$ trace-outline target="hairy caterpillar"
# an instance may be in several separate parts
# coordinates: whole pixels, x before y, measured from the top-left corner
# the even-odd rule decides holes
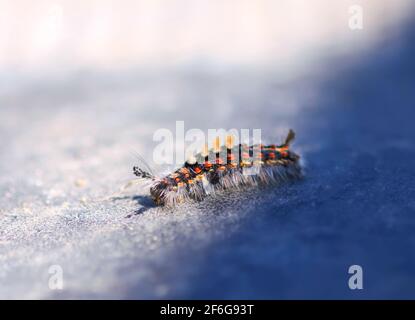
[[[283,144],[279,145],[256,145],[250,146],[243,144],[233,146],[233,137],[227,137],[226,145],[221,147],[217,137],[213,150],[206,149],[191,159],[186,161],[184,165],[172,173],[162,178],[155,177],[151,172],[135,166],[133,170],[135,175],[140,178],[150,180],[150,194],[156,205],[172,206],[190,200],[201,201],[207,196],[223,190],[278,183],[292,179],[300,178],[302,174],[298,155],[289,149],[290,143],[295,137],[294,131],[290,130]],[[222,160],[221,154],[225,154],[226,161]],[[237,160],[235,154],[239,156]]]

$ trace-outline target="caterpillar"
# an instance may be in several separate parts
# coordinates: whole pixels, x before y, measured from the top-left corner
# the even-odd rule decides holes
[[[218,137],[215,141],[214,148],[210,150],[206,147],[204,151],[187,160],[184,165],[172,173],[162,178],[157,177],[150,171],[134,165],[133,172],[138,178],[150,181],[150,195],[156,205],[165,206],[173,206],[188,201],[200,201],[207,197],[222,191],[263,185],[276,184],[293,179],[298,179],[302,177],[302,171],[300,163],[300,156],[289,149],[291,143],[295,137],[294,131],[290,129],[284,142],[280,145],[264,145],[260,144],[249,146],[245,144],[233,145],[233,136],[227,136],[225,146],[220,146]]]

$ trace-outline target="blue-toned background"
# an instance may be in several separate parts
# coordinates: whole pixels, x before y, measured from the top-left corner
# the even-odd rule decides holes
[[[148,12],[153,19],[140,21],[137,32],[126,33],[136,20],[120,9],[111,23],[111,9],[62,3],[62,7],[52,7],[51,12],[64,17],[63,30],[50,35],[42,29],[32,37],[21,31],[15,39],[0,31],[1,45],[6,49],[0,56],[0,298],[121,298],[252,299],[415,298],[415,125],[415,28],[411,20],[413,7],[405,1],[397,1],[395,7],[380,1],[376,5],[361,1],[367,18],[363,30],[351,31],[347,25],[349,1],[329,9],[319,0],[314,7],[298,0],[294,7],[284,0],[270,12],[267,0],[257,6],[239,7],[234,17],[235,3],[198,6],[192,5],[183,22],[179,3],[167,8],[141,6],[139,17]],[[297,132],[297,139],[293,147],[304,157],[305,180],[273,188],[232,194],[167,211],[153,206],[145,191],[137,187],[114,199],[108,198],[131,178],[137,152],[151,163],[154,143],[151,136],[159,128],[173,128],[178,120],[184,120],[186,128],[261,128],[263,139],[279,143],[290,126]],[[363,268],[363,290],[350,290],[348,268],[355,263]],[[64,283],[63,291],[49,290],[50,265],[62,266]],[[76,28],[93,13],[98,17],[88,32],[77,34]],[[26,17],[26,27],[38,25]],[[14,3],[6,7],[17,15]],[[54,43],[59,32],[65,37]]]

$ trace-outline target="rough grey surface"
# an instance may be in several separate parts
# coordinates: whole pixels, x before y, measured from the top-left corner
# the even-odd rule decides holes
[[[0,298],[415,298],[415,253],[414,142],[414,41],[412,32],[399,41],[399,51],[375,50],[340,68],[335,61],[325,63],[325,71],[312,72],[306,77],[281,80],[276,70],[225,72],[183,70],[155,71],[136,70],[110,73],[76,72],[68,76],[3,77],[0,96]],[[268,141],[279,141],[288,127],[296,129],[298,137],[295,148],[304,155],[306,177],[302,182],[244,193],[232,193],[196,204],[190,204],[170,211],[154,208],[143,190],[133,189],[115,199],[108,198],[131,178],[136,151],[151,161],[154,129],[164,127],[173,129],[176,120],[184,120],[186,128],[260,128]],[[365,273],[364,290],[357,292],[347,288],[348,267],[353,264],[362,265]],[[56,264],[63,268],[64,291],[53,291],[48,288],[49,267]],[[396,48],[394,38],[381,45]]]

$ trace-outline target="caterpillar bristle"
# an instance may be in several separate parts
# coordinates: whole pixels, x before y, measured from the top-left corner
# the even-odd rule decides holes
[[[220,141],[220,137],[216,137],[214,140],[214,144],[213,149],[215,153],[216,153],[220,152],[221,146]]]
[[[196,163],[197,161],[196,157],[192,154],[189,154],[187,157],[186,162],[187,164],[192,165]]]
[[[201,152],[201,156],[203,157],[207,157],[209,154],[209,149],[207,144],[205,144]]]
[[[283,146],[287,146],[287,148],[294,139],[295,139],[295,133],[291,128],[288,133],[284,143]]]
[[[228,149],[232,149],[234,145],[234,136],[230,135],[229,134],[226,138],[226,148]]]

